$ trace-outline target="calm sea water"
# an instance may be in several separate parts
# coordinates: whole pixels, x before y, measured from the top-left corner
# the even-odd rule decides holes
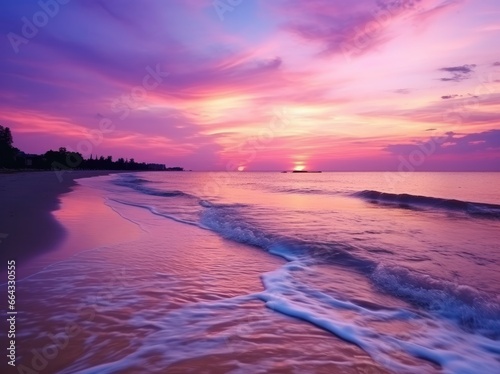
[[[58,289],[51,289],[50,304],[54,320],[72,319],[66,310],[79,311],[79,325],[86,327],[73,358],[58,369],[61,373],[174,372],[335,372],[372,373],[393,372],[500,373],[500,173],[329,173],[313,174],[271,173],[155,173],[124,174],[81,180],[81,185],[101,192],[107,204],[121,216],[140,226],[144,233],[141,240],[90,251],[25,281],[43,294],[42,282],[57,279]],[[124,287],[113,284],[94,319],[83,317],[81,299],[106,286],[105,276],[122,270]],[[42,332],[34,313],[28,335]]]

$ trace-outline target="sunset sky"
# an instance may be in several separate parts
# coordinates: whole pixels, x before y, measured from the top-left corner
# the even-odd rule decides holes
[[[0,81],[0,125],[11,127],[16,147],[32,154],[63,146],[87,155],[110,155],[198,170],[280,170],[298,168],[329,170],[395,170],[410,166],[417,170],[500,170],[500,2],[496,0],[378,0],[341,1],[337,0],[175,0],[164,1],[100,0],[56,0],[2,2],[0,16],[1,38]]]

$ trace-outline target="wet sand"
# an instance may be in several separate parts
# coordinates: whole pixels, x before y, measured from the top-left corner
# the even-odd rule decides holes
[[[4,174],[0,174],[0,264],[5,264],[7,260],[15,259],[17,264],[22,264],[29,258],[55,247],[65,236],[65,230],[57,221],[52,214],[59,206],[61,194],[69,192],[76,184],[75,179],[111,174],[115,171],[79,171],[65,172],[59,180],[57,173],[50,171],[43,171],[39,172],[24,172]],[[5,272],[4,266],[0,266],[0,275]]]
[[[33,322],[33,318],[23,319],[26,314],[34,313],[43,321],[44,331],[42,335],[46,338],[52,324],[47,320],[51,315],[52,301],[48,301],[49,307],[45,309],[40,306],[49,298],[44,289],[56,289],[60,284],[57,279],[57,272],[51,272],[52,269],[86,251],[134,239],[142,232],[138,226],[124,219],[105,203],[104,198],[91,189],[78,185],[76,179],[107,175],[113,172],[105,171],[76,171],[65,174],[62,182],[51,172],[35,172],[4,174],[0,175],[0,203],[2,207],[0,215],[0,232],[4,233],[0,246],[2,259],[0,271],[0,281],[2,294],[6,295],[7,261],[13,259],[16,263],[15,273],[16,277],[16,324],[17,368],[9,367],[6,359],[0,362],[0,373],[23,372],[23,363],[29,361],[28,368],[32,363],[32,349],[38,348],[37,339],[23,338],[23,334]],[[4,317],[0,323],[0,347],[8,347],[7,335],[8,327]],[[25,285],[30,279],[43,276],[48,274],[43,286],[31,288]],[[77,303],[67,302],[67,309],[57,311],[61,313],[68,312],[77,307]],[[6,316],[6,296],[0,304],[0,311]],[[52,372],[50,368],[44,368],[34,372],[46,373]],[[57,323],[53,330],[60,332],[61,324]],[[68,347],[67,354],[72,353],[73,347]]]

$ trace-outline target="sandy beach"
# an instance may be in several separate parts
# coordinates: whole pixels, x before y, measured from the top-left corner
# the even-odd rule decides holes
[[[2,249],[0,253],[1,264],[12,258],[19,264],[23,264],[28,259],[33,256],[55,247],[65,236],[65,230],[57,221],[51,213],[59,207],[61,195],[72,190],[76,183],[75,179],[111,174],[116,171],[75,171],[63,173],[61,180],[53,171],[34,172],[0,173],[0,245]],[[1,267],[0,272],[6,271]]]
[[[24,317],[33,313],[43,320],[51,314],[52,303],[48,300],[48,308],[43,308],[42,303],[53,296],[42,295],[39,289],[30,289],[26,282],[31,278],[44,277],[48,289],[57,289],[63,282],[57,282],[58,265],[77,257],[79,253],[137,238],[141,230],[134,224],[124,219],[104,203],[103,197],[90,189],[78,184],[75,180],[108,175],[117,171],[75,171],[65,174],[61,182],[54,173],[48,172],[27,172],[0,174],[0,203],[2,207],[0,219],[3,236],[0,245],[2,249],[0,256],[3,264],[0,270],[1,283],[4,288],[7,277],[7,261],[15,259],[16,291],[17,328],[16,335],[21,337],[33,319]],[[16,338],[17,350],[18,368],[30,367],[33,354],[31,350],[39,348],[38,339],[24,338]],[[19,372],[2,361],[0,368],[6,372]],[[40,373],[53,372],[54,366],[38,367]],[[7,335],[2,333],[0,340],[1,346],[8,346]],[[52,324],[43,322],[45,339]],[[1,319],[0,328],[4,331],[9,330],[5,319]],[[56,333],[60,332],[61,326],[58,322],[53,328]],[[60,357],[57,361],[58,366],[68,362]],[[67,305],[68,309],[76,308],[76,301]],[[74,350],[74,345],[67,348],[69,353]],[[2,302],[2,309],[8,305]],[[79,259],[75,258],[75,263],[79,263]],[[52,267],[57,270],[51,272]]]

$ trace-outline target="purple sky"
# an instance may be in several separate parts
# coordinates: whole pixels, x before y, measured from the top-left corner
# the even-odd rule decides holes
[[[63,146],[87,155],[110,155],[201,170],[276,170],[300,168],[331,170],[500,170],[500,3],[496,0],[403,0],[399,1],[275,0],[172,0],[168,1],[96,0],[4,1],[1,6],[0,125],[12,127],[16,147],[28,152],[40,153]]]

